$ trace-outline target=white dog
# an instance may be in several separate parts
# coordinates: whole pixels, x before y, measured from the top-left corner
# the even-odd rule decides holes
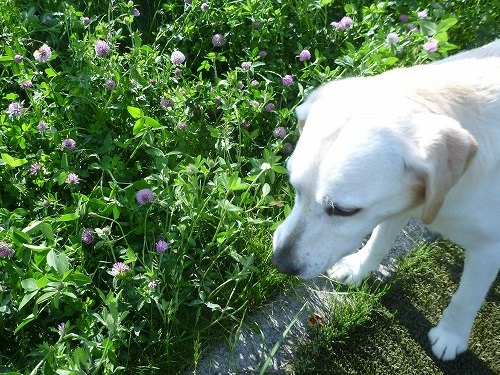
[[[291,184],[297,192],[292,212],[278,228],[274,236],[273,263],[281,272],[306,278],[314,277],[331,268],[329,274],[337,280],[359,283],[379,264],[388,251],[394,238],[411,217],[420,218],[423,223],[466,249],[465,265],[459,287],[437,326],[428,333],[433,352],[441,360],[452,360],[467,349],[469,336],[476,315],[500,268],[500,41],[426,65],[393,70],[374,77],[344,79],[328,83],[314,91],[296,111],[301,135],[295,150],[287,163]],[[372,237],[360,251],[351,254],[373,229]]]

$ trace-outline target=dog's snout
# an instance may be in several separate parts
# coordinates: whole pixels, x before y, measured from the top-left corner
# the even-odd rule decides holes
[[[300,268],[293,261],[289,255],[291,251],[288,247],[280,250],[275,250],[273,254],[273,264],[275,268],[282,273],[289,275],[296,275],[300,274]]]

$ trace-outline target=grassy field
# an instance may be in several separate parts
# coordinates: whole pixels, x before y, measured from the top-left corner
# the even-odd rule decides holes
[[[262,0],[166,1],[86,0],[2,0],[0,4],[0,293],[0,372],[12,374],[175,374],[197,362],[214,340],[223,339],[243,317],[296,280],[279,275],[270,264],[272,231],[290,210],[294,198],[283,165],[298,137],[294,109],[311,89],[328,80],[357,75],[373,75],[392,68],[430,62],[461,50],[483,44],[500,35],[500,4],[489,1],[405,1]]]

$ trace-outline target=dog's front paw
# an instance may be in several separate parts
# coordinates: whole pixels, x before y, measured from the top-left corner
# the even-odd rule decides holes
[[[371,270],[367,270],[363,267],[357,254],[353,254],[344,258],[327,271],[328,276],[333,279],[339,282],[346,284],[353,284],[359,286]]]
[[[457,355],[466,351],[468,346],[468,339],[453,331],[442,328],[438,326],[433,328],[429,332],[429,339],[432,346],[432,351],[437,358],[444,361],[454,360]]]

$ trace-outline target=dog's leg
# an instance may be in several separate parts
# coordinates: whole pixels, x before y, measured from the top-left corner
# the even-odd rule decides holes
[[[398,216],[381,223],[375,228],[370,238],[364,247],[357,252],[343,258],[328,271],[328,275],[335,280],[345,283],[351,283],[359,285],[370,272],[376,270],[382,260],[389,251],[396,236],[402,229],[409,219]]]
[[[432,350],[435,356],[444,361],[453,360],[459,354],[467,350],[469,337],[477,313],[481,306],[492,283],[495,279],[500,267],[500,251],[496,248],[488,248],[490,249],[470,250],[466,251],[464,269],[459,287],[453,296],[450,303],[443,313],[443,315],[438,325],[430,330],[429,335],[429,339],[432,346]]]

